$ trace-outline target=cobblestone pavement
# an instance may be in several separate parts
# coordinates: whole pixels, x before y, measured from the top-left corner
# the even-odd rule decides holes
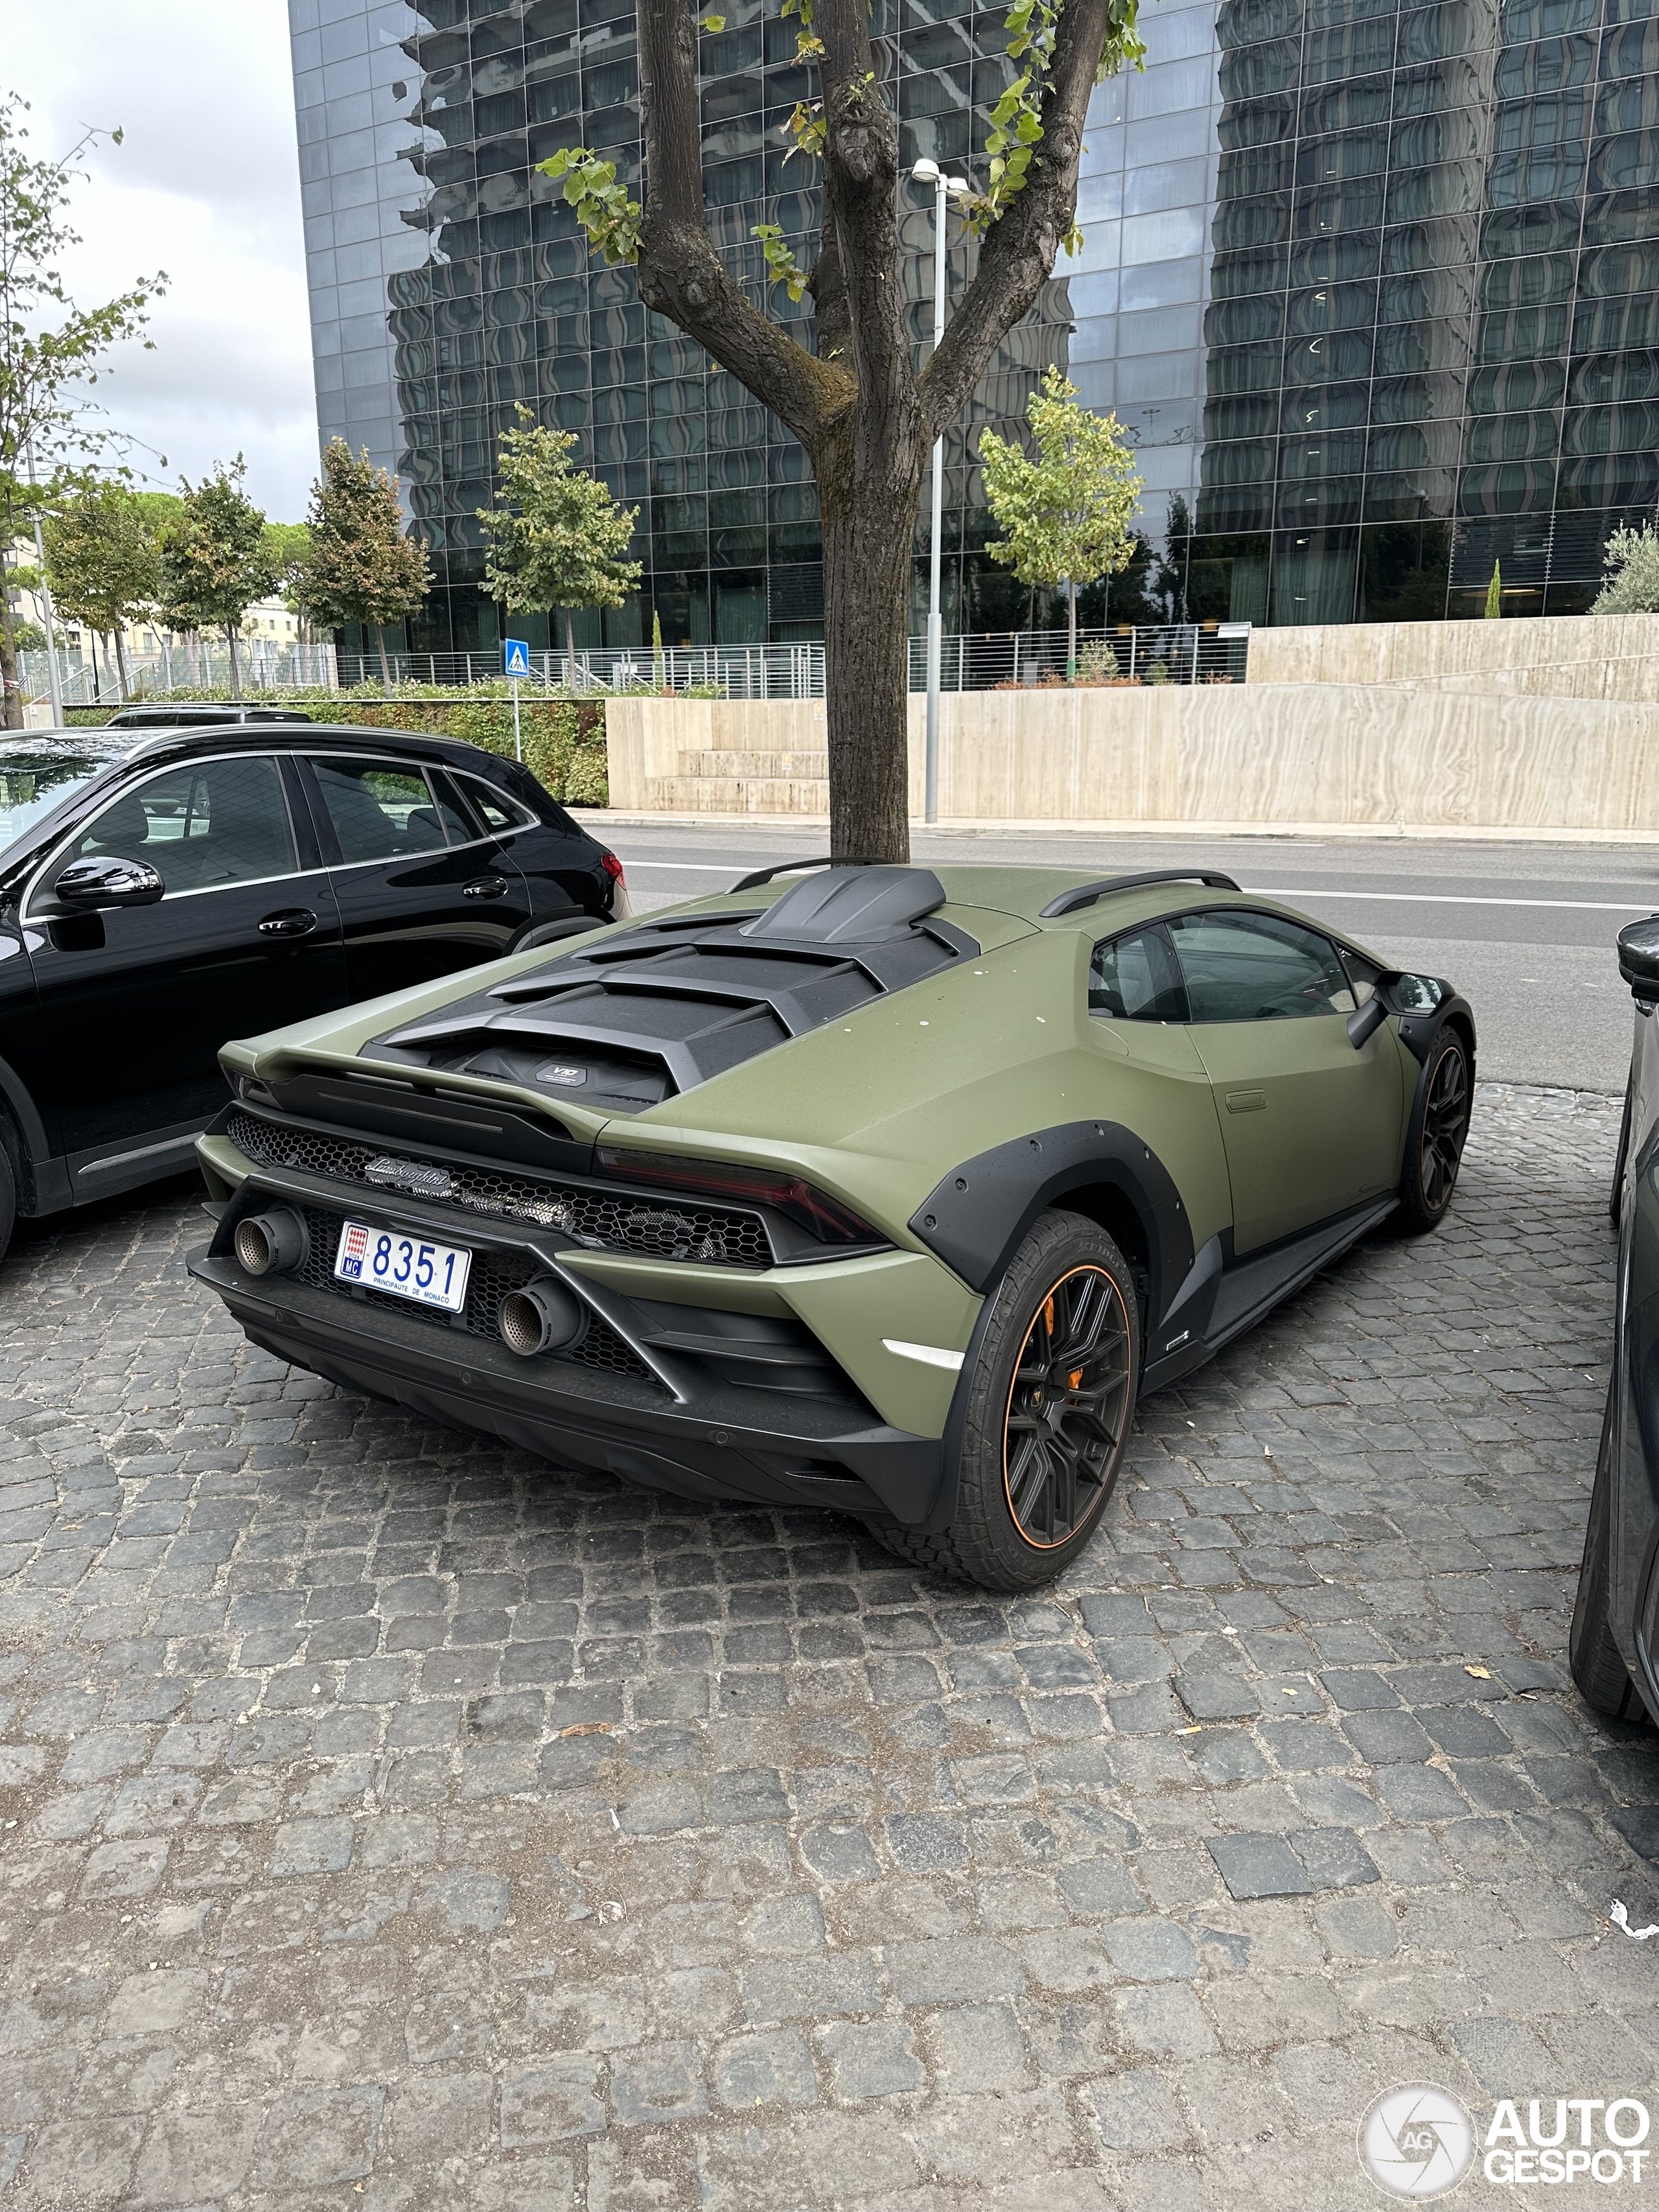
[[[869,2212],[1326,2211],[1378,2202],[1353,2152],[1359,2114],[1381,2087],[1426,2078],[1488,2106],[1495,2096],[1650,2094],[1659,2050],[1659,1957],[1605,1923],[1611,1898],[1659,1920],[1659,1769],[1652,1736],[1597,1722],[1565,1684],[1563,1651],[1605,1377],[1611,1246],[1602,1205],[1616,1127],[1607,1100],[1488,1089],[1449,1224],[1428,1241],[1374,1240],[1186,1387],[1152,1400],[1103,1537],[1052,1595],[1011,1603],[901,1571],[842,1521],[678,1504],[545,1467],[349,1396],[253,1351],[179,1267],[203,1224],[183,1187],[23,1240],[0,1280],[0,2207],[460,2208],[462,2212],[786,2212],[830,2204]]]

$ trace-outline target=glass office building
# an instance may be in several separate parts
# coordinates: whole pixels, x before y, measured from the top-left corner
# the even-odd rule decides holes
[[[355,0],[290,0],[321,435],[341,434],[398,473],[411,519],[430,547],[436,587],[410,643],[434,652],[489,646],[500,633],[495,605],[482,595],[477,509],[489,501],[495,441],[520,402],[580,439],[576,456],[640,514],[632,553],[645,563],[641,591],[618,611],[579,619],[579,643],[647,642],[655,613],[665,643],[788,641],[822,635],[822,576],[811,472],[796,441],[698,347],[641,305],[632,270],[595,264],[557,190],[536,168],[561,146],[599,147],[636,187],[641,157],[634,13],[624,0],[432,0],[417,8]],[[724,32],[702,40],[704,146],[710,228],[731,269],[775,318],[810,331],[811,303],[766,288],[752,225],[771,220],[803,243],[817,224],[817,191],[778,129],[809,84],[793,61],[796,27],[761,0],[729,0]],[[1010,79],[1000,10],[883,0],[875,19],[908,163],[925,154],[951,164],[969,155],[971,123]],[[1062,275],[1004,347],[946,449],[946,608],[951,627],[1024,623],[1030,595],[982,556],[986,525],[967,443],[984,424],[1017,422],[1044,365],[1067,362],[1071,313]],[[917,345],[932,333],[932,195],[915,191],[902,233]],[[545,641],[543,623],[519,617],[533,646]],[[953,286],[965,280],[965,249],[951,254]]]
[[[1285,623],[1480,615],[1496,563],[1506,614],[1582,611],[1595,595],[1608,529],[1652,513],[1659,485],[1659,30],[1646,0],[1444,0],[1424,8],[1375,0],[1226,0],[1220,12],[1221,152],[1210,290],[1201,476],[1186,580],[1194,612]]]
[[[1636,0],[1146,0],[1147,66],[1098,88],[1090,109],[1079,204],[1085,240],[1003,349],[946,448],[945,627],[1000,630],[1060,617],[984,554],[991,529],[970,448],[981,426],[1017,424],[1041,368],[1056,362],[1094,407],[1115,410],[1139,447],[1146,544],[1125,575],[1084,596],[1084,619],[1243,618],[1273,623],[1478,614],[1498,562],[1506,612],[1580,610],[1595,592],[1607,530],[1651,511],[1659,489],[1659,27]],[[636,183],[640,140],[633,8],[614,0],[290,0],[320,424],[398,472],[412,520],[430,545],[436,587],[409,641],[420,651],[489,647],[500,628],[483,595],[477,509],[489,501],[495,441],[520,401],[580,438],[579,453],[638,514],[641,590],[615,614],[584,619],[583,643],[642,644],[657,614],[665,642],[786,641],[818,635],[823,609],[814,489],[799,447],[698,348],[641,306],[631,270],[596,265],[540,162],[562,145],[599,146]],[[811,305],[765,289],[751,226],[773,220],[808,253],[817,194],[777,128],[808,86],[773,0],[730,0],[724,32],[702,40],[704,149],[710,227],[729,266],[775,317],[810,330]],[[1008,79],[1003,13],[961,0],[877,0],[872,20],[901,125],[901,156],[971,167],[984,114]],[[931,335],[931,196],[915,192],[901,234],[917,348]],[[952,289],[966,281],[967,248],[951,252]]]

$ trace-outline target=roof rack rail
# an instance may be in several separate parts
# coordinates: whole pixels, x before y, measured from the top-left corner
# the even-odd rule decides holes
[[[809,859],[788,860],[743,875],[728,887],[727,896],[768,884],[778,876],[823,866],[860,867],[882,865],[868,858],[842,858],[825,854]]]
[[[1129,889],[1161,883],[1197,882],[1207,886],[1238,891],[1243,889],[1232,878],[1218,871],[1197,869],[1174,869],[1146,872],[1095,882],[1077,887],[1057,896],[1041,909],[1040,918],[1057,918],[1093,904],[1103,896]]]

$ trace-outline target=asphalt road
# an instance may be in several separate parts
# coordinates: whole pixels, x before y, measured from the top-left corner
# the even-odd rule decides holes
[[[915,858],[945,863],[1012,862],[1122,872],[1188,862],[1217,866],[1248,888],[1281,896],[1399,965],[1449,977],[1476,1010],[1483,1079],[1608,1092],[1622,1091],[1630,1052],[1631,1002],[1618,976],[1613,940],[1625,922],[1659,908],[1659,847],[1249,838],[1194,839],[949,830],[916,835]],[[708,893],[742,870],[823,850],[823,827],[639,824],[594,817],[623,860],[638,911]]]

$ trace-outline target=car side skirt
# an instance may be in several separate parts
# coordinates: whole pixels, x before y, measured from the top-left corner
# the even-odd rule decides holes
[[[1223,1237],[1212,1238],[1195,1260],[1188,1284],[1183,1285],[1149,1348],[1141,1394],[1166,1386],[1206,1362],[1387,1218],[1399,1205],[1392,1193],[1261,1252],[1231,1261]]]

